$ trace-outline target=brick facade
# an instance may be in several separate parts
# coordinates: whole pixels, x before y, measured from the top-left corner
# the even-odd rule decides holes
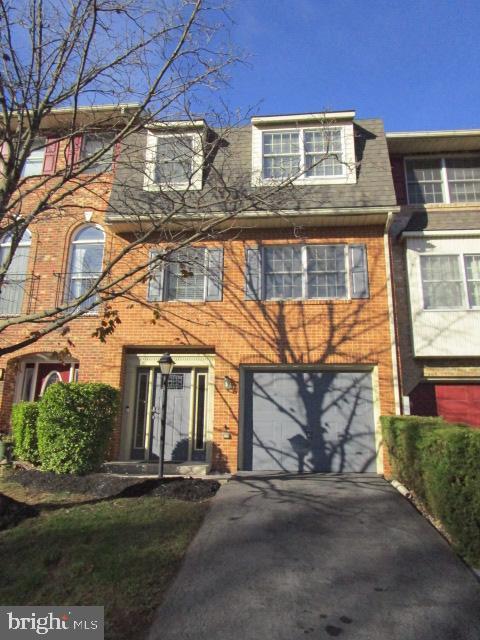
[[[391,350],[386,289],[383,227],[306,228],[302,242],[363,243],[367,245],[371,297],[365,300],[256,302],[244,300],[244,263],[245,247],[262,243],[281,243],[298,242],[292,230],[258,229],[233,234],[222,242],[224,249],[224,293],[222,302],[163,302],[159,304],[160,318],[154,325],[152,308],[145,304],[147,285],[139,285],[134,292],[139,302],[120,300],[114,302],[122,322],[104,345],[91,336],[98,324],[98,318],[86,317],[70,322],[68,333],[61,331],[49,335],[30,347],[3,358],[0,364],[6,371],[3,387],[1,411],[2,429],[7,428],[15,379],[15,361],[28,354],[60,352],[67,348],[79,364],[79,381],[104,381],[122,390],[125,353],[129,350],[215,352],[214,463],[215,468],[235,470],[237,465],[239,397],[239,366],[248,364],[367,365],[378,366],[379,392],[379,411],[383,414],[394,413]],[[51,301],[54,294],[54,271],[61,270],[67,256],[69,240],[74,229],[85,221],[79,212],[52,227],[48,222],[33,228],[32,271],[41,277],[41,305]],[[30,328],[12,328],[5,339],[12,340],[26,333]],[[111,457],[119,456],[120,424],[116,431]],[[235,381],[234,391],[226,391],[222,384],[226,374]],[[106,250],[111,242],[117,241],[106,226],[107,235]],[[229,427],[233,439],[222,439],[225,425]],[[83,206],[91,208],[98,204],[85,197]],[[92,221],[102,222],[100,214],[95,214]]]
[[[305,203],[292,196],[304,215],[301,227],[283,224],[281,229],[251,217],[244,227],[222,234],[222,240],[196,244],[210,248],[222,247],[224,251],[223,300],[216,302],[173,302],[147,303],[147,283],[136,285],[128,299],[116,299],[112,305],[122,321],[104,344],[92,336],[101,321],[100,316],[88,316],[71,321],[69,325],[42,338],[32,345],[1,358],[0,367],[5,374],[0,382],[0,430],[8,430],[20,363],[36,356],[78,362],[78,381],[103,381],[121,390],[122,408],[110,451],[110,459],[119,459],[125,416],[125,400],[133,382],[126,379],[127,357],[137,353],[210,354],[215,355],[212,448],[212,467],[220,472],[237,470],[239,447],[239,416],[241,412],[241,367],[252,365],[298,365],[326,367],[371,368],[374,373],[375,418],[395,411],[395,394],[388,300],[384,235],[387,209],[394,201],[382,122],[377,120],[356,123],[355,143],[360,159],[356,184],[298,189]],[[247,247],[286,243],[365,244],[368,258],[369,295],[366,299],[257,301],[245,299],[245,251]],[[114,216],[109,208],[113,199],[118,212],[125,168],[120,161],[115,178],[109,173],[63,200],[61,209],[31,225],[32,240],[28,272],[36,276],[38,285],[30,309],[50,307],[62,298],[62,286],[58,274],[68,272],[71,240],[76,230],[87,221],[101,225],[106,232],[105,258],[112,256],[128,241],[127,235],[115,231]],[[242,172],[248,173],[251,154],[251,136],[243,129],[239,134],[239,157],[244,165]],[[3,335],[4,344],[17,342],[39,327],[21,325],[7,329]],[[315,222],[320,207],[338,210],[329,227]],[[131,254],[117,269],[137,264],[153,245]],[[37,191],[24,198],[22,205],[26,211],[41,191]],[[356,207],[367,212],[355,221],[351,209]],[[60,147],[57,169],[65,160],[65,149]],[[224,384],[226,375],[233,381],[233,389],[227,390]],[[348,207],[350,215],[342,221],[342,207]],[[223,438],[227,427],[231,439]],[[146,195],[155,203],[155,193]],[[30,301],[26,291],[24,306]]]

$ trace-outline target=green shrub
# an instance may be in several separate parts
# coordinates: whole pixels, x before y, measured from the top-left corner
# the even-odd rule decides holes
[[[12,413],[12,429],[14,444],[14,454],[15,458],[37,464],[39,463],[39,457],[37,435],[37,420],[39,407],[37,402],[22,402],[13,406]]]
[[[108,385],[97,383],[56,383],[48,387],[39,404],[38,427],[38,444],[41,464],[43,469],[60,473],[74,473],[83,474],[97,470],[104,460],[118,405],[118,391]]]
[[[451,537],[459,553],[474,564],[480,565],[480,429],[471,428],[465,425],[447,423],[440,418],[425,418],[413,416],[409,417],[382,417],[384,441],[387,446],[394,476],[419,497],[432,515],[440,520]]]

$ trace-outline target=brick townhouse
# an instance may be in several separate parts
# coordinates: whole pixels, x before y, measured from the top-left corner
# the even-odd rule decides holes
[[[168,189],[162,189],[162,169],[180,192],[183,187],[200,199],[219,174],[241,194],[243,184],[259,196],[281,175],[301,173],[272,209],[268,205],[246,208],[219,233],[197,243],[135,286],[130,297],[113,303],[123,321],[104,344],[91,337],[99,318],[92,314],[71,322],[68,334],[54,333],[0,361],[3,377],[0,388],[2,429],[7,428],[12,402],[38,398],[49,384],[57,380],[102,381],[121,389],[121,410],[110,459],[147,470],[157,460],[161,393],[159,357],[168,351],[176,364],[168,388],[166,457],[169,471],[215,470],[296,471],[383,471],[384,465],[378,416],[400,411],[388,252],[388,229],[398,210],[389,161],[387,143],[381,119],[357,120],[352,110],[327,114],[308,114],[254,117],[249,125],[230,130],[211,158],[198,159],[204,141],[219,136],[202,121],[154,126],[123,143],[113,172],[104,174],[99,184],[75,195],[75,201],[57,221],[34,224],[22,248],[22,270],[35,284],[38,294],[6,297],[2,314],[15,314],[37,300],[43,304],[75,291],[86,255],[98,270],[105,258],[155,216],[165,213]],[[181,163],[169,153],[180,140],[190,152]],[[198,225],[194,210],[175,224]],[[162,251],[165,236],[152,242],[144,251]],[[185,161],[196,177],[185,185]],[[56,152],[55,162],[68,161],[61,149]],[[11,340],[27,330],[11,329]],[[44,167],[52,158],[33,158]],[[88,143],[88,133],[77,149]],[[327,150],[327,160],[316,163]]]
[[[387,139],[397,199],[401,209],[392,228],[392,253],[401,386],[404,412],[420,415],[440,415],[449,420],[480,426],[480,130],[475,130],[387,133]]]

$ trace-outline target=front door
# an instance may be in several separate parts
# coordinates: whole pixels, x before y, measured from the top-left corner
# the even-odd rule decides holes
[[[165,462],[184,462],[188,460],[204,461],[206,457],[207,401],[207,382],[208,370],[204,368],[175,367],[168,381],[165,443]],[[162,376],[159,368],[154,366],[148,367],[143,366],[136,369],[133,411],[130,413],[131,443],[130,458],[134,460],[158,460],[160,445],[160,435],[163,395]]]
[[[191,369],[177,369],[169,376],[168,385],[165,440],[165,461],[178,462],[183,462],[189,459],[189,431],[191,396],[192,373]],[[163,391],[161,369],[155,369],[154,373],[153,388],[150,457],[154,459],[158,458],[160,447],[160,438],[162,405]]]

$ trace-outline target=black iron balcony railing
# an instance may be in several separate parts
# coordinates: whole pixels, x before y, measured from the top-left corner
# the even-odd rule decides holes
[[[34,312],[38,298],[40,276],[28,274],[15,274],[9,275],[8,272],[0,287],[0,316],[17,316],[22,314],[29,314]]]
[[[96,284],[100,274],[97,272],[63,272],[54,274],[57,279],[56,298],[56,306],[68,302],[74,302],[84,297]],[[95,314],[99,311],[96,306],[91,308],[92,302],[99,302],[98,294],[94,292],[93,294],[82,300],[75,306],[75,310],[84,310],[88,314]]]

